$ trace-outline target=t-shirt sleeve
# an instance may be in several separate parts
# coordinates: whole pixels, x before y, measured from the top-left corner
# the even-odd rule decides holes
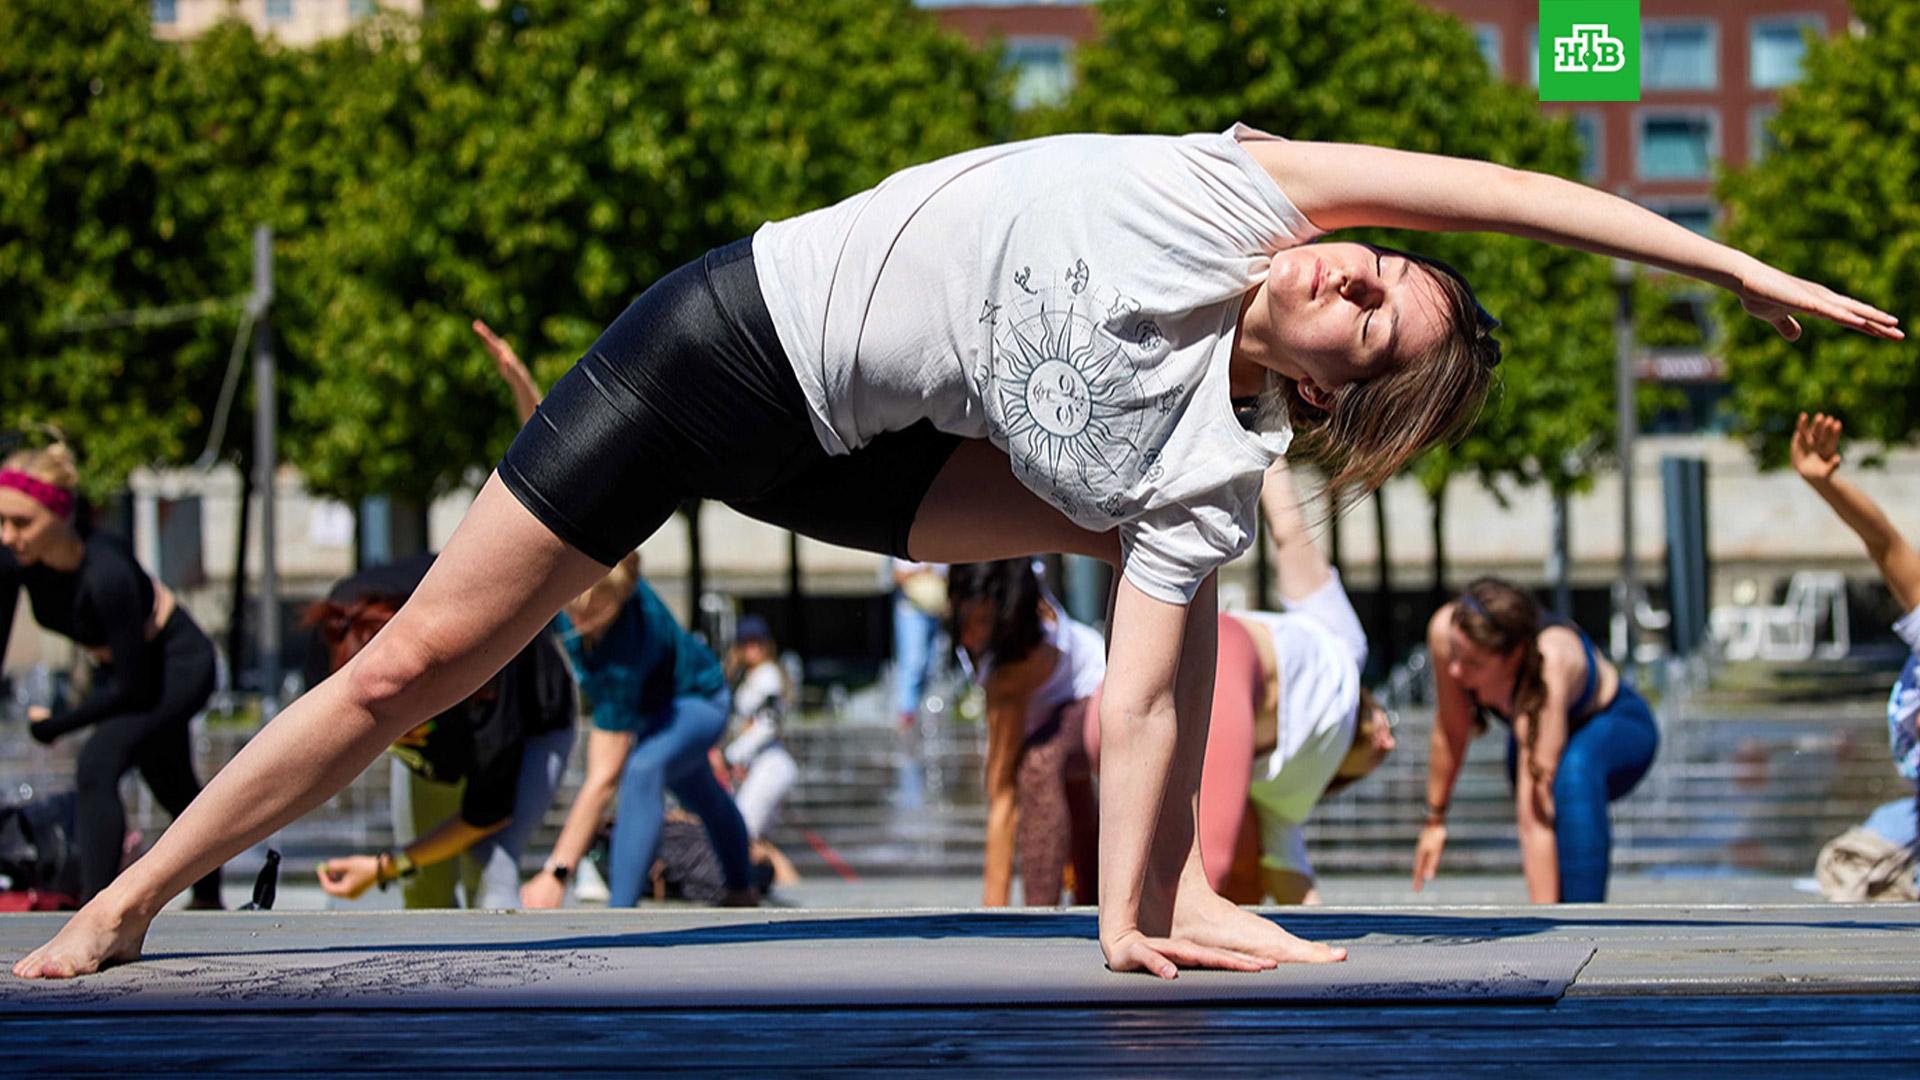
[[[1123,572],[1127,580],[1147,595],[1171,604],[1186,606],[1207,576],[1251,547],[1254,534],[1243,514],[1237,513],[1223,500],[1217,503],[1173,504],[1148,510],[1120,526]]]
[[[1904,615],[1893,624],[1893,631],[1916,655],[1920,655],[1920,607],[1917,607]]]
[[[1889,748],[1897,773],[1907,780],[1920,782],[1920,654],[1909,658],[1889,697],[1888,708]]]
[[[1358,669],[1364,669],[1368,656],[1369,648],[1363,627],[1341,580],[1338,570],[1330,568],[1330,579],[1317,590],[1298,600],[1282,600],[1286,609],[1312,618],[1334,635],[1352,656]]]
[[[1121,293],[1139,299],[1147,311],[1162,313],[1192,311],[1236,297],[1265,277],[1271,255],[1321,235],[1240,143],[1274,137],[1238,125],[1228,132],[1122,144],[1111,159],[1090,159],[1085,167],[1101,172],[1097,201],[1088,204],[1089,188],[1076,184],[1070,196],[1095,212],[1093,226],[1125,239],[1125,249],[1156,253],[1153,259],[1097,267]]]

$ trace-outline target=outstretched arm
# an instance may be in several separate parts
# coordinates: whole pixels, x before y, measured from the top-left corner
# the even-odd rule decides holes
[[[1816,315],[1869,335],[1897,340],[1904,337],[1894,316],[1820,285],[1783,273],[1741,252],[1701,236],[1627,200],[1573,181],[1485,162],[1362,145],[1297,141],[1247,143],[1246,149],[1270,173],[1300,211],[1320,228],[1384,227],[1434,231],[1495,231],[1648,264],[1691,276],[1737,293],[1748,312],[1767,321],[1791,341],[1800,335],[1794,312]]]
[[[1920,553],[1896,530],[1880,506],[1862,490],[1836,473],[1842,461],[1838,445],[1843,428],[1841,421],[1826,414],[1800,414],[1790,448],[1791,462],[1796,471],[1829,505],[1863,543],[1904,612],[1920,607]]]
[[[1331,579],[1331,566],[1312,539],[1299,506],[1298,491],[1283,455],[1267,470],[1260,498],[1262,510],[1276,551],[1282,596],[1289,601],[1301,600],[1314,594]]]
[[[523,425],[532,417],[543,396],[527,368],[507,342],[494,333],[484,321],[475,318],[471,326],[495,360],[500,376],[508,385],[514,399],[518,420]]]

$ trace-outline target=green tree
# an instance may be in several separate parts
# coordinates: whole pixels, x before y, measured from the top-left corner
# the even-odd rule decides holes
[[[635,5],[617,0],[533,0],[493,6],[461,0],[434,5],[418,24],[389,19],[317,52],[328,119],[313,152],[332,187],[311,228],[285,245],[294,313],[284,336],[303,373],[290,400],[298,463],[318,490],[348,498],[378,492],[423,499],[494,462],[512,432],[511,410],[467,323],[479,315],[517,343],[544,382],[556,377],[645,285],[708,248],[749,234],[759,223],[823,205],[871,185],[899,167],[990,141],[1007,123],[1006,84],[994,64],[902,0],[880,4],[843,0],[800,6],[761,0]]]
[[[1865,32],[1811,40],[1800,83],[1785,90],[1769,131],[1778,147],[1757,166],[1724,176],[1719,186],[1732,244],[1781,269],[1825,283],[1906,317],[1920,289],[1920,112],[1920,66],[1912,52],[1920,36],[1920,6],[1903,0],[1856,0],[1852,10]],[[1875,340],[1813,320],[1804,320],[1801,341],[1788,342],[1723,298],[1718,306],[1728,330],[1725,344],[1736,416],[1762,462],[1783,464],[1796,413],[1820,409],[1845,417],[1850,435],[1892,443],[1912,441],[1920,430],[1920,337],[1897,343]]]
[[[81,446],[87,488],[96,495],[114,489],[136,465],[186,460],[198,452],[239,313],[238,305],[217,303],[248,288],[247,222],[257,173],[273,130],[253,111],[272,102],[264,92],[288,66],[285,56],[260,45],[246,32],[221,31],[185,51],[152,38],[148,5],[137,0],[13,0],[0,11],[0,215],[0,357],[0,427],[56,423]]]
[[[1581,155],[1569,124],[1542,115],[1531,96],[1490,76],[1464,24],[1409,0],[1254,0],[1232,3],[1111,0],[1100,7],[1100,41],[1080,52],[1076,93],[1062,109],[1030,118],[1035,127],[1172,132],[1221,129],[1237,119],[1293,138],[1368,143],[1475,158],[1566,176],[1575,175]],[[1580,487],[1612,441],[1611,288],[1601,259],[1503,236],[1377,232],[1362,237],[1442,258],[1466,275],[1488,308],[1502,316],[1505,356],[1496,390],[1473,432],[1458,446],[1428,455],[1415,469],[1434,498],[1452,475],[1475,475],[1497,492],[1499,482],[1542,483],[1560,492]]]

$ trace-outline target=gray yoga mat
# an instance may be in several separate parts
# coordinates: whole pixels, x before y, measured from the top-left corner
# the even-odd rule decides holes
[[[1172,982],[1105,972],[1084,917],[1022,923],[1004,917],[952,915],[759,920],[710,916],[659,928],[593,926],[596,933],[540,932],[588,929],[511,916],[453,915],[436,920],[282,916],[266,931],[233,935],[208,932],[217,924],[195,919],[170,934],[157,925],[145,961],[72,982],[35,984],[0,977],[0,1012],[69,1011],[137,1012],[404,1009],[611,1009],[1063,1005],[1131,1005],[1223,1003],[1555,1001],[1594,953],[1585,943],[1492,941],[1355,944],[1346,963],[1290,966],[1255,974],[1188,971]]]

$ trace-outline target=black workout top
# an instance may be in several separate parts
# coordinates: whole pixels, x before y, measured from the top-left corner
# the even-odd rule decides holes
[[[40,625],[88,648],[106,647],[110,657],[99,669],[87,698],[32,727],[34,736],[44,742],[110,717],[135,712],[158,699],[164,645],[146,636],[156,597],[153,582],[121,539],[98,531],[85,535],[82,563],[72,572],[51,569],[43,564],[22,568],[9,550],[0,547],[0,654],[5,652],[22,587],[29,597],[34,618]]]
[[[459,812],[462,822],[481,829],[504,822],[513,814],[526,739],[572,726],[577,700],[569,667],[552,633],[543,631],[472,696],[431,720],[392,746],[390,751],[411,770],[428,779],[444,782],[466,781]],[[376,567],[339,581],[329,593],[328,600],[343,604],[378,596],[405,602],[432,564],[433,556],[423,555]],[[327,675],[328,661],[317,634],[308,652],[307,671],[310,686]]]

